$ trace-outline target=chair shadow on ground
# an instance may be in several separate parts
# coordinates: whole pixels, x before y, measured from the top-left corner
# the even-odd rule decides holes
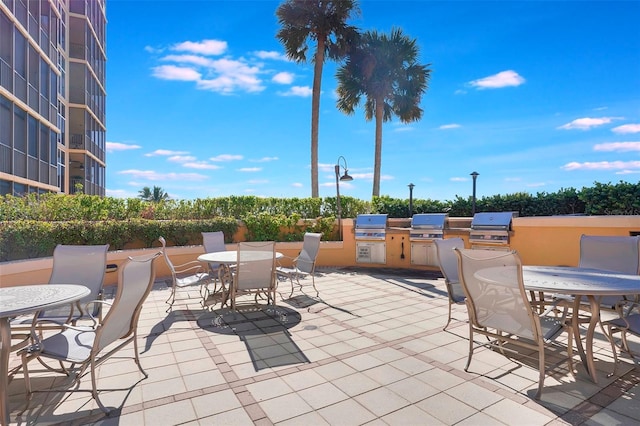
[[[416,269],[388,268],[344,267],[341,271],[363,273],[382,280],[392,285],[398,286],[425,297],[431,298],[448,297],[447,289],[442,289],[435,286],[426,280],[436,280],[444,278],[440,271],[420,270]]]
[[[15,418],[17,424],[31,425],[44,424],[91,424],[108,418],[117,420],[132,391],[146,378],[140,374],[139,380],[130,382],[127,387],[116,388],[101,387],[98,378],[98,392],[102,394],[109,392],[125,392],[118,407],[106,404],[110,411],[109,416],[92,403],[90,372],[86,372],[78,383],[74,381],[75,375],[67,376],[55,373],[45,376],[32,376],[31,381],[34,391],[31,401],[26,401],[26,395],[22,401],[16,402],[16,396],[12,396],[9,405],[13,411],[17,411]],[[77,408],[73,413],[58,411],[57,407],[71,399],[78,399]],[[15,386],[19,389],[24,387],[24,379],[16,377],[12,382],[11,387]],[[84,400],[78,397],[79,393],[87,395]]]
[[[196,321],[201,329],[215,333],[229,335],[236,335],[245,344],[256,372],[264,369],[310,362],[294,341],[288,329],[300,323],[301,319],[300,313],[287,307],[267,305],[250,305],[238,307],[235,311],[228,308],[222,308],[201,314]]]

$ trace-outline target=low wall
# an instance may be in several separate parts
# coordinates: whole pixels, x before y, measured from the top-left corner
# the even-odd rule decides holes
[[[559,216],[513,218],[510,247],[519,253],[525,265],[559,265],[576,266],[579,259],[579,240],[581,234],[598,235],[640,235],[640,216]],[[436,266],[422,265],[412,265],[411,259],[408,220],[389,220],[393,227],[388,230],[385,241],[386,251],[386,262],[382,264],[362,264],[356,262],[356,244],[353,219],[342,219],[343,242],[322,242],[317,261],[317,266],[351,266],[407,268],[427,270],[437,270]],[[0,263],[0,287],[44,283],[48,281],[52,265],[52,257]],[[201,245],[181,247],[168,247],[167,251],[174,264],[184,263],[195,259],[205,251]],[[468,247],[469,218],[449,218],[449,227],[445,232],[445,238],[462,237]],[[147,248],[138,250],[108,251],[108,263],[119,265],[128,257],[151,253],[158,248]],[[290,264],[290,258],[297,256],[302,247],[302,242],[276,243],[276,250],[287,256],[280,262],[286,266]],[[164,260],[159,259],[156,264],[158,277],[165,277],[171,275]],[[106,273],[105,285],[114,285],[117,281],[117,272]],[[236,244],[227,244],[227,250],[235,250]]]

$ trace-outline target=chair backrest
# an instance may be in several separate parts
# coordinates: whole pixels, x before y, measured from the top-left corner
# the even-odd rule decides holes
[[[458,258],[454,251],[455,248],[464,249],[464,242],[462,238],[456,237],[457,238],[439,239],[434,240],[438,263],[447,284],[459,282],[458,273]]]
[[[541,335],[540,323],[534,319],[534,313],[525,291],[522,276],[522,262],[515,251],[509,252],[487,250],[453,249],[458,257],[459,275],[461,284],[466,295],[466,302],[469,313],[469,320],[475,327],[495,329],[537,341]]]
[[[640,236],[602,236],[582,235],[580,239],[580,254],[579,267],[601,269],[620,273],[633,275],[640,274]]]
[[[302,250],[296,259],[296,266],[300,271],[308,273],[313,273],[315,268],[316,259],[318,254],[322,235],[321,233],[305,233],[304,237]]]
[[[125,338],[132,334],[136,329],[143,303],[152,289],[155,277],[155,259],[161,254],[159,252],[149,256],[130,257],[119,267],[117,289],[114,301],[98,329],[93,349],[97,353],[116,340]]]
[[[169,257],[166,251],[166,240],[161,235],[158,239],[162,246],[161,251],[161,253],[172,275],[172,279],[175,286],[177,276],[175,267],[174,266]]]
[[[99,299],[103,288],[105,272],[106,272],[108,244],[104,245],[57,245],[53,253],[53,264],[52,271],[48,284],[79,284],[91,289],[89,294],[78,302],[82,310],[87,302]],[[62,307],[57,309],[41,312],[40,317],[65,316],[69,314],[69,307]],[[94,304],[92,315],[97,316],[101,304]]]
[[[243,290],[269,288],[275,284],[275,277],[274,273],[275,265],[275,242],[271,241],[267,242],[238,242],[237,255],[238,262],[234,276],[234,285],[237,290]]]
[[[224,251],[226,250],[226,248],[223,231],[217,231],[213,232],[202,232],[203,242],[204,249],[205,253],[210,253]],[[209,264],[212,270],[218,269],[219,264],[211,262]]]

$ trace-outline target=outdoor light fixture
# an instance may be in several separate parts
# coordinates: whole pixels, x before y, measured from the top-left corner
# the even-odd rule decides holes
[[[476,181],[479,174],[479,173],[475,171],[470,174],[472,177],[473,182],[472,193],[472,216],[475,215],[476,207]]]
[[[337,196],[337,214],[338,218],[339,236],[341,242],[342,240],[342,232],[341,221],[342,213],[340,196],[339,185],[339,181],[352,181],[353,177],[348,174],[348,168],[346,160],[343,156],[339,156],[337,162],[335,166],[336,188]],[[340,170],[341,166],[344,169],[344,174],[340,177]],[[340,160],[345,164],[341,165]]]
[[[413,197],[412,193],[415,186],[412,182],[408,186],[410,191],[409,198],[409,217],[411,217],[413,212]]]

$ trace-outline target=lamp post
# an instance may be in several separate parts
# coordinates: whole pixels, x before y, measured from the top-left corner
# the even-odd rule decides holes
[[[410,193],[409,196],[409,217],[413,216],[412,215],[413,209],[413,197],[412,193],[415,186],[412,182],[408,185]]]
[[[342,230],[341,223],[342,213],[340,196],[339,183],[341,181],[351,181],[354,179],[348,173],[347,163],[345,158],[343,156],[339,156],[337,162],[335,166],[336,188],[337,196],[337,213],[338,217],[339,237],[342,242]],[[344,175],[340,176],[340,170],[341,166],[344,170]],[[341,159],[344,164],[344,167],[339,163]]]
[[[472,216],[475,215],[476,207],[476,181],[479,174],[479,173],[475,171],[470,174],[472,177],[473,184],[472,191]]]

